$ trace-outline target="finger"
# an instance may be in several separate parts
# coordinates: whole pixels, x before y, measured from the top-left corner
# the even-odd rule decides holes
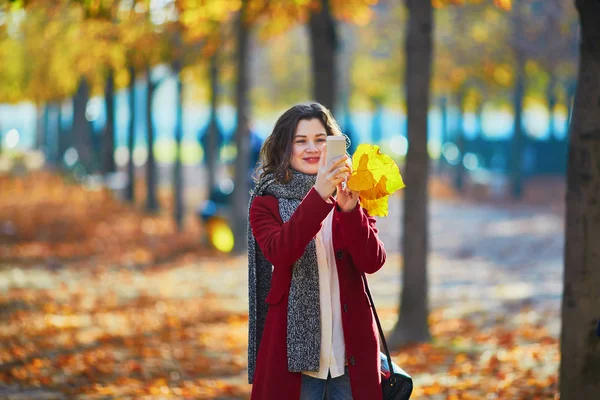
[[[345,155],[335,159],[330,162],[329,169],[330,171],[340,167],[341,166],[345,164],[345,161],[348,157]]]
[[[324,143],[321,148],[321,154],[319,162],[319,167],[323,167],[326,166],[327,147],[326,143],[325,145]]]
[[[341,176],[345,178],[347,176],[348,172],[346,168],[338,168],[330,173],[330,177],[334,179],[336,179]]]
[[[334,181],[334,182],[338,183],[339,180],[339,183],[343,182],[346,178],[346,173],[338,173],[340,174],[336,174],[333,179]]]

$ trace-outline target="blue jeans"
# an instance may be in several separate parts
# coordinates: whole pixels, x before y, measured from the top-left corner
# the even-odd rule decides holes
[[[352,399],[352,395],[351,390],[348,371],[348,367],[345,367],[345,374],[339,377],[333,378],[329,375],[327,379],[321,379],[315,378],[302,374],[301,391],[300,400],[322,400],[326,398],[329,400],[347,400]],[[386,355],[380,351],[381,370],[386,372],[390,371]],[[402,375],[410,376],[396,364],[392,362],[394,372],[404,374]]]
[[[344,375],[332,379],[330,373],[327,379],[314,378],[304,374],[302,376],[300,400],[323,400],[327,392],[327,400],[348,400],[352,399],[352,396],[348,372],[348,368],[346,366]]]

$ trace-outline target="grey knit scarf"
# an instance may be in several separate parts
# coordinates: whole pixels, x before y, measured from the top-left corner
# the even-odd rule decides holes
[[[321,329],[320,324],[320,305],[318,267],[314,237],[306,248],[303,255],[294,263],[288,302],[287,335],[287,350],[288,368],[289,372],[315,371],[319,370]],[[249,303],[248,382],[253,383],[257,355],[264,328],[268,307],[265,301],[271,285],[272,266],[258,247],[248,222]],[[289,220],[302,200],[314,185],[316,180],[316,175],[309,175],[294,171],[290,182],[286,184],[279,184],[272,175],[263,176],[251,194],[250,205],[257,196],[268,194],[274,196],[278,199],[280,215],[284,223]]]

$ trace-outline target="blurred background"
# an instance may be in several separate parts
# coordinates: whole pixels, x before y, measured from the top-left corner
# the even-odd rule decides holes
[[[0,356],[0,394],[22,399],[38,396],[134,396],[209,398],[245,398],[250,392],[244,380],[247,313],[245,254],[246,206],[259,149],[280,114],[294,104],[315,99],[330,108],[351,142],[350,155],[360,143],[377,144],[403,168],[409,145],[407,138],[406,58],[415,49],[405,44],[409,15],[403,1],[383,0],[0,0],[0,285],[2,322]],[[453,398],[454,383],[439,384],[439,375],[458,376],[457,365],[473,365],[463,375],[513,374],[510,381],[498,378],[459,393],[497,393],[500,398],[551,398],[556,391],[558,314],[561,286],[563,207],[570,113],[576,86],[579,24],[572,0],[433,0],[433,49],[427,129],[432,246],[429,282],[434,343],[415,346],[393,356],[419,383],[415,398]],[[378,222],[390,258],[388,271],[372,278],[385,329],[394,328],[401,288],[401,192],[390,199],[390,216]],[[510,348],[498,357],[498,344],[485,341],[486,329],[501,329]],[[513,358],[512,349],[529,341],[548,346],[524,350]],[[465,337],[452,351],[443,340]],[[521,369],[524,356],[531,366]]]

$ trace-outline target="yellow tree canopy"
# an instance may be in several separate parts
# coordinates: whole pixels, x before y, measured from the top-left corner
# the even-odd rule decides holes
[[[211,36],[219,23],[228,19],[239,7],[239,2],[212,0],[197,1],[191,0],[178,0],[157,5],[149,0],[101,0],[57,1],[23,0],[1,5],[4,18],[0,18],[0,84],[8,89],[1,92],[0,101],[13,102],[28,99],[38,102],[64,97],[74,93],[80,77],[86,77],[96,92],[100,92],[108,69],[114,70],[117,88],[125,85],[129,82],[128,67],[133,66],[138,68],[163,62],[170,62],[176,57],[186,60],[205,55]]]

